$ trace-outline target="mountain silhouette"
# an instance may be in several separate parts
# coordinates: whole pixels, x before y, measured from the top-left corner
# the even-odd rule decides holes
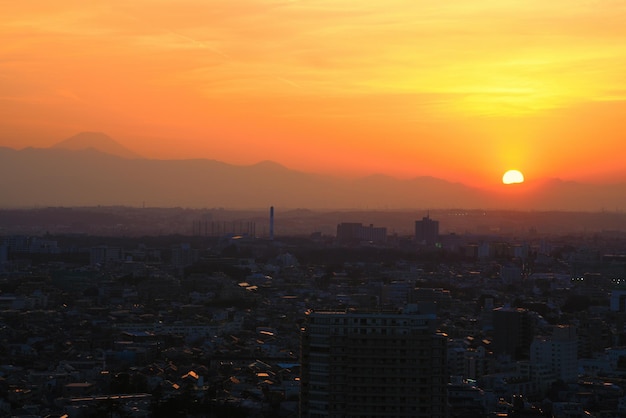
[[[72,150],[81,150],[92,149],[109,154],[124,158],[133,159],[142,158],[139,155],[129,150],[104,133],[98,132],[81,132],[52,146],[54,148]]]
[[[528,182],[512,186],[504,186],[498,191],[480,189],[431,177],[418,177],[413,179],[401,180],[382,175],[370,176],[353,180],[295,171],[268,160],[245,167],[207,159],[170,160],[130,159],[97,150],[94,146],[77,150],[56,146],[52,148],[0,149],[0,207],[125,205],[130,206],[208,208],[264,208],[272,205],[288,208],[329,209],[444,209],[448,208],[489,209],[597,211],[626,208],[626,184],[594,185],[563,181],[556,179],[534,183]],[[86,142],[72,140],[73,144]]]

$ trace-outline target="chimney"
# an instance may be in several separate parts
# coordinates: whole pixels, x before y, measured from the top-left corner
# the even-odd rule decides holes
[[[274,238],[274,208],[272,205],[270,208],[270,217],[269,236],[270,240],[273,240]]]

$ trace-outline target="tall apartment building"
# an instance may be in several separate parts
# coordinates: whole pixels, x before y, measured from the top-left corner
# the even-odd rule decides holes
[[[493,339],[492,348],[495,355],[502,356],[507,356],[513,361],[529,359],[530,351],[530,346],[533,340],[534,334],[532,319],[528,311],[522,308],[501,307],[493,310]]]
[[[423,217],[421,221],[415,221],[415,241],[419,244],[424,244],[430,246],[432,246],[436,244],[439,238],[439,221],[433,220],[428,216]]]
[[[435,316],[418,313],[416,308],[412,307],[400,312],[362,312],[356,311],[334,312],[309,312],[301,329],[301,361],[302,367],[300,416],[304,418],[330,418],[427,417],[447,417],[447,385],[448,381],[446,357],[447,336],[436,331]]]

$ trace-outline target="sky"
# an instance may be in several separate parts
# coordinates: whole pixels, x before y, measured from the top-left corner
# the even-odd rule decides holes
[[[400,0],[112,0],[104,2],[30,0],[22,2],[0,1],[0,147],[48,147],[81,131],[105,132],[127,148],[147,158],[170,159],[205,158],[236,164],[250,164],[269,159],[296,170],[351,176],[379,173],[401,178],[429,175],[476,186],[496,185],[507,169],[519,169],[528,180],[546,178],[595,182],[626,182],[624,123],[626,116],[626,2],[619,0],[448,0],[444,1]]]

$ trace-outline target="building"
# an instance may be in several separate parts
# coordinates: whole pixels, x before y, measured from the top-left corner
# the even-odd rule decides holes
[[[551,337],[539,337],[535,338],[531,345],[531,362],[532,366],[543,365],[554,375],[555,379],[560,379],[566,382],[575,382],[578,376],[578,366],[577,362],[578,356],[578,340],[575,328],[571,326],[565,326],[561,325],[554,328],[553,333]]]
[[[27,236],[19,235],[14,235],[12,236],[7,236],[2,239],[2,243],[7,249],[8,253],[27,253],[29,246],[29,239]]]
[[[610,310],[613,312],[626,312],[626,291],[623,287],[619,289],[615,289],[611,291],[610,300]]]
[[[384,227],[375,227],[371,224],[368,226],[364,226],[360,223],[342,223],[337,226],[337,242],[345,244],[364,242],[372,242],[378,244],[384,244],[387,239],[387,229]]]
[[[109,247],[105,245],[90,248],[90,263],[92,266],[97,265],[110,265],[118,263],[123,260],[123,253],[121,248],[117,247]]]
[[[447,336],[436,331],[435,316],[418,313],[414,304],[409,310],[388,312],[363,312],[355,311],[333,312],[309,312],[301,329],[301,363],[302,367],[300,410],[302,418],[399,417],[447,417],[447,386],[448,380],[446,354]]]
[[[522,272],[522,268],[516,265],[510,264],[501,266],[500,271],[500,277],[503,284],[512,284],[519,285],[521,282],[523,277]]]
[[[7,245],[1,244],[0,245],[0,266],[8,261],[8,255],[9,249]]]
[[[421,221],[415,221],[415,241],[419,244],[430,246],[434,245],[438,242],[439,238],[439,221],[433,220],[429,216],[423,217]]]
[[[198,251],[191,248],[190,244],[186,243],[175,245],[171,247],[171,263],[173,266],[181,268],[190,266],[191,265],[198,260]]]
[[[532,319],[527,309],[519,308],[501,307],[493,310],[493,341],[492,346],[494,354],[498,356],[507,356],[514,361],[518,360],[529,359],[530,347],[534,337]]]

